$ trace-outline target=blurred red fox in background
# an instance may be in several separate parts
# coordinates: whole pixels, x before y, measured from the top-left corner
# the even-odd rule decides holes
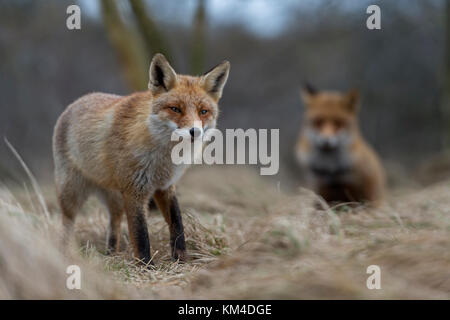
[[[308,182],[311,188],[328,202],[363,202],[367,201],[375,205],[379,205],[383,197],[385,180],[384,170],[376,154],[363,138],[360,132],[358,122],[359,94],[355,89],[343,94],[338,92],[330,91],[319,92],[307,84],[301,91],[301,96],[306,108],[303,120],[303,125],[296,148],[297,159],[305,171]]]

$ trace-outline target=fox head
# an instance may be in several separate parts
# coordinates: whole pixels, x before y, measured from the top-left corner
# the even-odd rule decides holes
[[[224,61],[201,76],[197,77],[177,74],[162,54],[156,54],[153,58],[150,66],[149,75],[149,89],[152,93],[153,97],[152,104],[152,112],[149,118],[149,129],[157,135],[164,132],[172,134],[174,131],[178,136],[189,138],[193,141],[202,137],[206,130],[215,127],[217,118],[219,113],[218,102],[222,95],[223,89],[228,77],[230,66],[229,61]]]
[[[351,144],[355,136],[359,133],[357,114],[358,114],[359,96],[357,90],[353,89],[346,93],[342,93],[330,91],[319,92],[308,84],[301,91],[302,99],[306,107],[304,122],[304,129],[310,143],[313,148],[320,152],[327,153],[331,153],[341,151]]]

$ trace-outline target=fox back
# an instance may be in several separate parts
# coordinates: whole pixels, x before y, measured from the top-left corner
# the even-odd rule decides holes
[[[297,158],[305,171],[311,187],[325,199],[330,202],[377,201],[381,199],[384,183],[384,175],[383,170],[375,153],[365,141],[360,133],[358,119],[359,94],[356,89],[344,94],[332,91],[318,92],[308,85],[301,93],[306,109],[302,128],[296,150]]]

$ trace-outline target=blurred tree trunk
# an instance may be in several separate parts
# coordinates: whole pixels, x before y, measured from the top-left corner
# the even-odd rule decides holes
[[[148,64],[147,59],[145,56],[145,51],[136,34],[125,25],[120,16],[120,13],[115,0],[102,0],[101,3],[103,19],[109,39],[115,49],[118,56],[119,62],[124,72],[127,81],[130,87],[134,90],[142,90],[147,88],[148,83],[148,78],[147,74],[148,70]]]
[[[191,70],[193,75],[198,75],[205,71],[204,69],[206,50],[205,36],[206,30],[206,19],[205,0],[198,0],[196,11],[194,18],[193,24],[193,39],[191,57]]]
[[[445,40],[444,65],[444,69],[443,88],[441,105],[444,123],[443,124],[443,143],[444,151],[450,152],[450,0],[446,0],[445,6],[445,30],[444,34]]]
[[[145,42],[149,55],[153,55],[157,53],[163,53],[167,59],[173,63],[171,54],[168,46],[164,39],[163,35],[158,29],[142,0],[129,0],[133,13],[136,18],[137,24],[144,38]]]

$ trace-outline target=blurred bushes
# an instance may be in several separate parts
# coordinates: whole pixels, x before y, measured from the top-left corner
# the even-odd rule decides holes
[[[231,61],[232,69],[221,104],[220,128],[280,128],[281,177],[291,176],[296,169],[291,152],[301,124],[302,108],[298,92],[302,81],[307,80],[320,88],[345,90],[351,87],[360,88],[362,95],[361,121],[364,134],[380,153],[385,161],[398,163],[409,168],[416,166],[441,150],[443,126],[439,105],[444,62],[444,20],[443,1],[403,1],[387,2],[373,1],[382,8],[382,30],[371,31],[365,27],[367,2],[324,1],[310,9],[288,1],[279,5],[289,6],[288,28],[274,37],[267,37],[251,32],[241,23],[218,24],[210,20],[208,0],[195,2],[190,25],[179,22],[183,10],[174,11],[172,19],[162,20],[159,16],[160,9],[175,3],[169,2],[132,0],[128,2],[102,0],[103,15],[96,17],[82,16],[82,31],[69,31],[65,27],[67,1],[1,1],[0,20],[0,134],[8,138],[38,175],[48,176],[52,169],[51,150],[51,135],[56,118],[70,102],[88,92],[101,91],[125,94],[137,88],[146,88],[148,65],[152,54],[160,50],[170,57],[175,69],[181,73],[201,73],[224,59]],[[9,154],[4,145],[0,143],[0,162],[3,168],[15,171],[15,161]],[[139,48],[133,54],[130,48]]]

